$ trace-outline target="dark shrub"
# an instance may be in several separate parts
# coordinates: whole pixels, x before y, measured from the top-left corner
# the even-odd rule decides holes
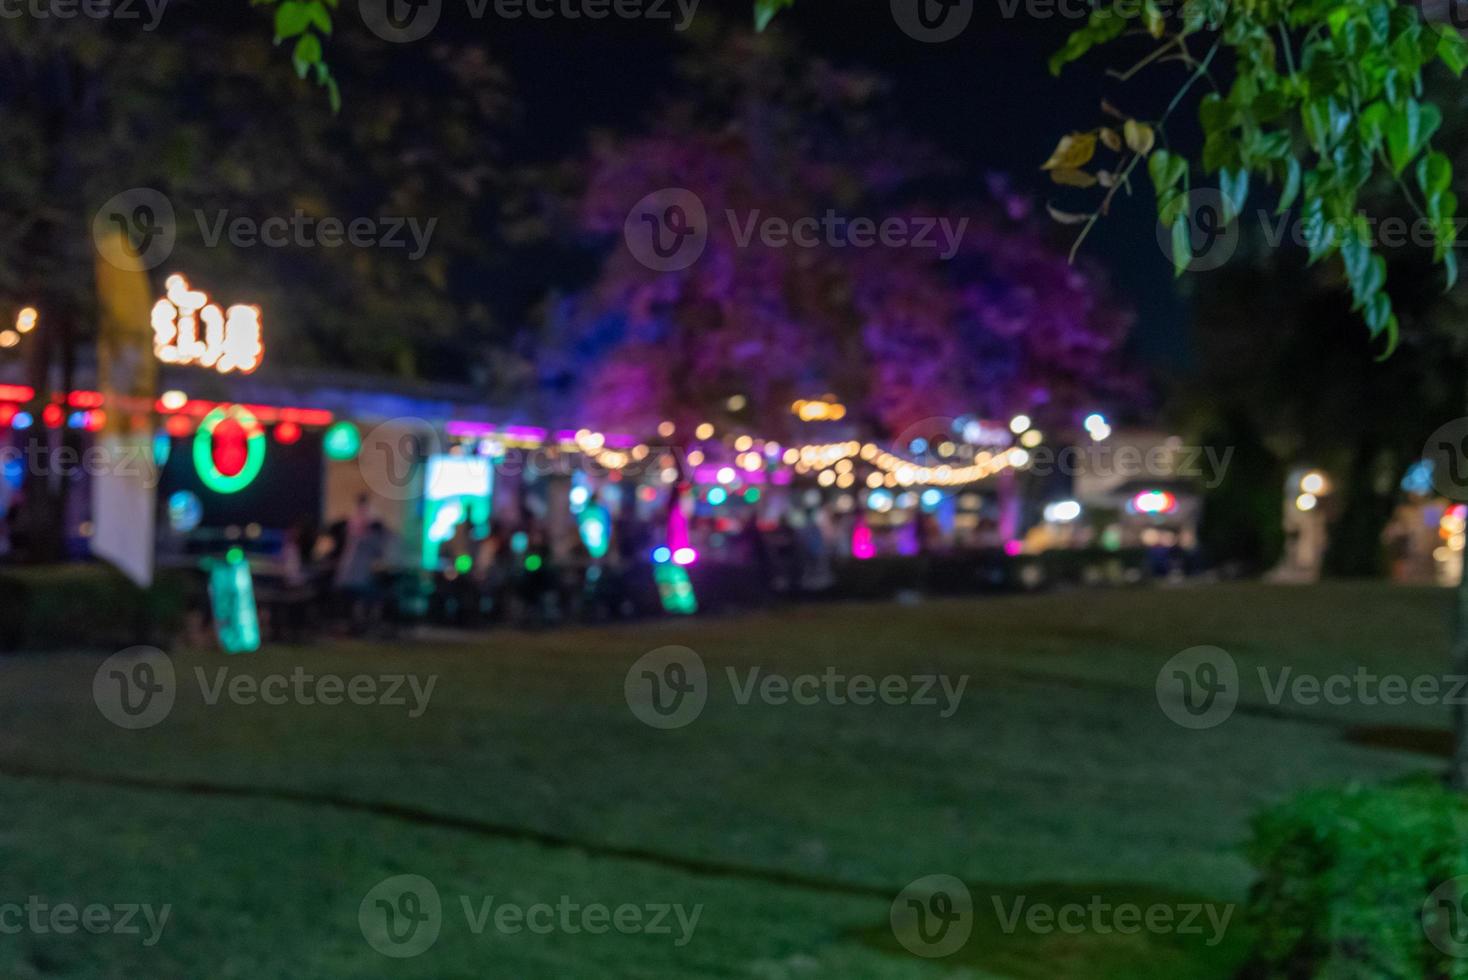
[[[1261,875],[1252,892],[1249,915],[1258,942],[1247,976],[1262,978],[1371,978],[1375,980],[1415,980],[1468,977],[1468,958],[1449,953],[1468,954],[1468,915],[1462,897],[1450,880],[1468,873],[1468,800],[1430,782],[1383,787],[1354,787],[1310,792],[1257,816],[1249,852]],[[1445,952],[1429,938],[1429,930],[1450,950]]]
[[[185,572],[162,572],[149,590],[140,589],[112,566],[102,563],[76,563],[56,565],[11,567],[0,570],[0,650],[50,650],[68,648],[111,649],[137,643],[163,643],[180,630],[194,578]]]

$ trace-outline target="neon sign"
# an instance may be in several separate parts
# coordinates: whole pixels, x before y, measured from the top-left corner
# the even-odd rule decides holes
[[[200,479],[209,489],[222,494],[235,493],[249,485],[259,473],[263,465],[266,448],[263,426],[251,412],[241,406],[215,408],[201,420],[193,441],[193,460]]]
[[[255,306],[233,305],[225,312],[202,291],[191,290],[184,276],[176,274],[166,279],[167,295],[156,303],[152,311],[155,356],[163,363],[201,366],[225,374],[235,371],[250,373],[259,367],[263,356],[260,310]]]
[[[209,582],[208,587],[217,634],[221,646],[227,655],[257,651],[262,643],[250,565],[236,549],[232,549],[224,561],[210,560],[209,565]]]

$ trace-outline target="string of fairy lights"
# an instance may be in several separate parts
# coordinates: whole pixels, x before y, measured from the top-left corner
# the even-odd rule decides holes
[[[718,482],[732,482],[740,470],[751,473],[782,464],[801,476],[814,475],[819,486],[843,489],[854,487],[860,478],[868,488],[959,487],[986,480],[1008,470],[1025,468],[1030,462],[1030,451],[1044,439],[1025,416],[1016,416],[1009,428],[1020,444],[999,448],[963,447],[973,455],[952,462],[911,459],[875,443],[855,440],[790,447],[742,433],[723,444],[734,451],[732,464],[718,466]],[[654,449],[644,443],[617,449],[607,446],[607,435],[584,428],[575,434],[573,447],[605,469],[619,472],[650,459]],[[651,462],[663,469],[663,482],[673,482],[680,477],[671,454],[665,451]],[[685,462],[694,470],[711,462],[707,449],[697,446],[686,451]],[[714,441],[716,427],[706,421],[694,428],[694,439],[703,444]],[[659,437],[670,438],[677,432],[673,422],[663,422],[658,428]],[[959,447],[947,442],[940,455],[958,455]],[[800,402],[796,414],[810,415],[809,402]],[[870,469],[863,479],[856,473],[859,463]]]

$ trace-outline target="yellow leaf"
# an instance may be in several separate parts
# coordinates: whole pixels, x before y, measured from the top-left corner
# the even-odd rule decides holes
[[[1061,138],[1054,152],[1041,168],[1046,170],[1065,169],[1078,169],[1090,161],[1095,152],[1096,136],[1091,133],[1073,133]]]
[[[1056,168],[1051,171],[1051,177],[1054,182],[1064,185],[1084,188],[1088,188],[1097,184],[1097,178],[1086,171],[1074,168]]]
[[[1113,151],[1120,151],[1123,145],[1121,136],[1113,129],[1108,127],[1101,127],[1099,131],[1099,136],[1102,143],[1109,149]]]
[[[1124,126],[1125,141],[1127,145],[1133,152],[1144,156],[1151,151],[1155,144],[1155,133],[1149,125],[1133,120],[1127,120]]]

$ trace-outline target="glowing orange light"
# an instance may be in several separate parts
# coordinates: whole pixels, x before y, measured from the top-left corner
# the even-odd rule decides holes
[[[38,322],[38,311],[32,307],[25,307],[18,313],[15,328],[16,332],[23,334],[27,333],[34,329]]]
[[[828,397],[827,399],[811,400],[799,400],[793,403],[792,412],[803,421],[838,421],[844,418],[846,414],[846,406]]]
[[[46,406],[42,415],[42,419],[45,425],[52,428],[58,428],[63,422],[64,412],[61,406],[57,404],[51,404]]]
[[[191,419],[182,415],[169,416],[165,424],[165,429],[169,435],[177,437],[184,437],[192,433],[194,425]]]
[[[277,442],[283,445],[292,445],[300,440],[302,433],[301,427],[296,422],[284,421],[275,427],[274,434]]]

